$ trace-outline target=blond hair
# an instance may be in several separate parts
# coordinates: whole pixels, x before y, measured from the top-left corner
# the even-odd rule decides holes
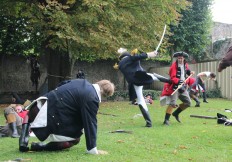
[[[102,80],[95,83],[98,84],[100,88],[100,91],[101,95],[105,96],[103,97],[108,97],[113,95],[115,87],[113,83],[108,80]]]
[[[131,51],[131,55],[133,56],[138,53],[138,49],[136,48]]]

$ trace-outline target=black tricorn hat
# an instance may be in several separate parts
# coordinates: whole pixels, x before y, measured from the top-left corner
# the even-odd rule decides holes
[[[186,52],[180,51],[181,52],[177,52],[173,54],[173,57],[183,56],[184,58],[188,58],[189,56]]]
[[[119,60],[120,60],[126,56],[130,56],[131,55],[127,52],[124,53],[119,56]]]

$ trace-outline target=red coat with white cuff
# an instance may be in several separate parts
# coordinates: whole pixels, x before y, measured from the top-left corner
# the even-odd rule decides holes
[[[170,83],[165,83],[161,94],[161,98],[163,96],[170,96],[175,90],[176,89],[177,89],[179,84],[182,84],[180,83],[181,79],[180,81],[181,70],[178,66],[177,60],[176,62],[174,62],[171,66],[169,70],[169,72],[170,80],[172,81],[171,85]],[[185,77],[186,79],[186,74],[189,75],[190,75],[190,71],[189,67],[187,63],[184,63]],[[188,84],[188,81],[185,83]]]

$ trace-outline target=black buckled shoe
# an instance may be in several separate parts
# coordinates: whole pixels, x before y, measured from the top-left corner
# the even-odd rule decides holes
[[[178,115],[174,115],[173,113],[173,115],[178,122],[181,123],[181,122]]]
[[[169,126],[170,125],[169,120],[164,120],[163,125]]]

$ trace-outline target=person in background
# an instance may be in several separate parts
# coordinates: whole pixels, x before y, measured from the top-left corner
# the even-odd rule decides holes
[[[149,94],[148,93],[145,97],[145,100],[146,104],[153,104],[153,100],[151,95]]]
[[[85,79],[85,74],[81,68],[80,71],[79,69],[77,75],[76,73],[76,78],[79,79]]]
[[[187,61],[186,63],[186,59],[190,56],[186,53],[181,51],[173,54],[173,57],[177,59],[176,60],[171,66],[169,69],[169,73],[172,83],[165,83],[164,86],[163,90],[161,94],[160,101],[161,106],[168,105],[166,111],[164,120],[163,124],[168,126],[169,125],[170,125],[169,121],[171,114],[173,115],[178,122],[181,122],[179,118],[179,114],[187,108],[191,106],[191,100],[189,94],[187,90],[187,85],[188,83],[187,76],[190,76],[194,74],[194,72],[190,71]],[[183,102],[181,104],[177,105],[177,99],[179,99]],[[172,112],[175,107],[176,109],[172,114]]]
[[[87,153],[92,154],[104,154],[108,152],[97,149],[97,114],[102,97],[107,97],[113,95],[115,89],[114,84],[107,80],[103,80],[99,81],[94,84],[89,83],[86,79],[75,79],[73,80],[66,81],[55,89],[40,97],[33,101],[27,108],[29,111],[26,118],[23,122],[22,131],[21,135],[19,139],[19,149],[21,152],[34,151],[49,151],[62,150],[73,146],[79,143],[79,142],[84,130],[85,137],[87,150]],[[31,144],[31,148],[28,147],[29,135],[30,129],[34,133],[37,138],[43,142],[35,142]],[[48,141],[48,143],[44,143],[44,141]]]
[[[201,89],[203,96],[203,102],[207,103],[209,102],[205,99],[207,98],[206,95],[206,90],[205,83],[208,79],[212,80],[216,80],[216,76],[215,73],[207,71],[202,72],[198,73],[198,74],[195,81],[190,87],[190,89],[195,86],[196,88],[197,91],[198,89],[199,93]]]
[[[14,109],[17,114],[23,119],[25,118],[28,112],[29,111],[25,110],[23,105],[17,104],[19,105],[16,105],[15,109]]]
[[[15,92],[12,92],[12,96],[11,100],[13,104],[20,104],[24,106],[24,107],[28,106],[31,102],[30,100],[26,99],[27,100],[20,98],[22,97],[18,97],[20,96]]]
[[[196,102],[195,108],[196,107],[200,107],[200,103],[199,98],[198,99],[199,93],[197,92],[199,92],[196,88],[196,86],[192,86],[194,87],[190,86],[193,85],[196,79],[192,77],[190,78],[189,79],[189,84],[188,82],[189,89],[188,89],[190,97]]]
[[[6,120],[6,125],[4,126],[0,126],[0,132],[3,137],[6,137],[19,138],[22,128],[22,124],[23,120],[26,116],[27,112],[28,111],[24,110],[24,106],[19,104],[12,104],[5,108],[4,111],[4,116]]]
[[[38,91],[38,87],[40,78],[41,76],[40,69],[40,65],[36,55],[33,55],[27,58],[27,62],[30,63],[31,69],[31,74],[30,78],[32,83],[32,86],[35,86],[36,93]]]

